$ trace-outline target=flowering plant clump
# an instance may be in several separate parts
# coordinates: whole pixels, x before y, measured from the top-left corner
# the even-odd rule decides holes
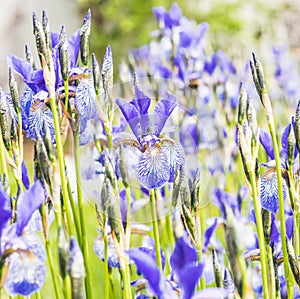
[[[108,45],[100,65],[94,53],[90,56],[89,41],[92,20],[90,9],[86,14],[81,27],[68,38],[63,25],[60,32],[52,32],[45,11],[41,19],[33,12],[33,30],[39,62],[39,67],[27,45],[24,60],[12,54],[7,57],[9,73],[8,93],[0,87],[0,298],[107,298],[184,298],[300,298],[300,212],[299,189],[300,103],[287,102],[293,115],[275,117],[262,65],[254,52],[246,68],[240,69],[223,50],[212,51],[208,44],[208,23],[197,24],[183,16],[178,4],[173,4],[168,12],[163,6],[152,9],[159,27],[152,35],[150,43],[128,53],[128,60],[120,63],[118,74],[114,76],[113,49]],[[274,49],[276,64],[275,80],[286,95],[292,97],[296,92],[293,85],[285,86],[283,75],[287,69],[280,59],[282,52]],[[288,124],[283,130],[279,147],[277,129],[279,119],[287,119]],[[34,156],[32,161],[23,157],[28,148],[28,139],[32,139]],[[257,98],[261,103],[261,109],[252,102]],[[22,87],[17,85],[16,75],[22,82]],[[122,83],[113,85],[113,77]],[[266,123],[261,122],[265,114]]]

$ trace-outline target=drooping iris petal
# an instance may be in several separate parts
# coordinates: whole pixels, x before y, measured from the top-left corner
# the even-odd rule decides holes
[[[194,292],[195,287],[197,283],[203,272],[204,266],[205,265],[201,263],[197,265],[193,263],[189,263],[184,266],[178,274],[179,282],[183,289],[183,299],[190,299]]]
[[[46,125],[49,129],[53,142],[55,138],[54,124],[51,110],[45,105],[44,101],[48,95],[46,91],[42,91],[33,96],[33,99],[29,111],[27,122],[28,128],[27,126],[26,134],[27,138],[36,139],[36,131],[43,137],[43,126]]]
[[[169,177],[168,181],[170,182],[174,182],[176,172],[183,166],[185,160],[184,153],[183,149],[181,145],[176,143],[175,144],[167,142],[164,142],[162,146],[161,147],[162,150],[168,158],[168,163],[169,169],[168,167],[169,173]]]
[[[163,99],[160,100],[156,105],[154,109],[154,129],[153,133],[157,135],[158,136],[161,132],[168,118],[176,106],[176,100],[175,96],[174,96],[169,93],[167,93],[167,97]]]
[[[150,286],[152,291],[154,292],[156,296],[160,298],[162,296],[163,292],[162,280],[160,272],[156,263],[151,256],[150,256],[146,253],[138,249],[131,249],[127,251],[127,253],[131,259],[135,262],[136,266],[143,275],[148,282]]]
[[[156,146],[153,146],[148,148],[145,152],[140,155],[138,163],[137,168],[136,174],[138,182],[144,187],[150,189],[154,188],[158,188],[164,185],[169,179],[169,169],[168,156],[162,151],[160,147]]]
[[[175,275],[179,275],[181,270],[185,267],[184,266],[190,263],[195,264],[197,260],[197,252],[195,248],[191,246],[190,242],[188,240],[187,234],[185,234],[177,240],[175,246],[174,250],[170,258],[170,264],[172,268],[172,270],[177,274]]]
[[[268,170],[263,176],[261,179],[260,190],[260,198],[262,207],[274,213],[276,213],[279,207],[278,198],[278,182],[276,172],[272,170]],[[283,193],[285,199],[286,197],[286,185],[284,179],[283,182]]]
[[[34,293],[40,290],[43,285],[45,281],[46,275],[46,268],[44,262],[34,255],[29,253],[25,253],[15,253],[10,256],[10,262],[9,269],[5,284],[5,288],[7,292],[10,296],[14,296],[18,294],[25,296],[29,296]]]
[[[1,239],[2,231],[11,217],[12,213],[11,212],[10,199],[6,192],[4,190],[2,184],[0,184],[0,216],[1,214],[0,221],[0,241]]]
[[[273,160],[274,158],[274,152],[272,140],[270,134],[268,132],[261,129],[259,138],[260,142],[264,148],[268,156]]]
[[[16,233],[19,237],[22,233],[24,228],[27,224],[30,218],[34,211],[38,209],[42,204],[44,200],[44,191],[40,182],[41,181],[36,181],[23,195],[19,202],[18,201],[17,210],[17,228]]]

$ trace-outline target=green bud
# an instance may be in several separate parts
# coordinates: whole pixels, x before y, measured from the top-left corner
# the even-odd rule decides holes
[[[88,65],[89,49],[89,40],[91,25],[91,14],[90,9],[89,9],[85,17],[82,25],[80,31],[80,53],[81,61],[85,67],[86,66]]]
[[[45,35],[45,39],[46,45],[47,50],[52,50],[52,41],[51,37],[50,26],[48,18],[45,11],[43,11],[42,14],[42,22],[43,30]]]
[[[287,246],[288,258],[290,266],[291,269],[294,276],[294,278],[298,286],[300,287],[300,271],[299,267],[295,254],[294,249],[292,244],[288,239],[287,242]]]
[[[295,136],[297,149],[298,149],[298,152],[300,152],[300,101],[299,99],[297,106],[295,114],[294,129]]]
[[[30,63],[32,65],[33,69],[36,69],[35,64],[32,53],[29,48],[28,45],[25,45],[25,57],[26,61]]]
[[[242,125],[246,117],[246,113],[247,101],[248,96],[245,88],[243,82],[241,82],[240,87],[239,96],[238,113],[238,124]]]
[[[63,80],[66,81],[68,80],[69,64],[68,44],[67,36],[65,30],[64,26],[62,26],[59,38],[59,47],[58,45],[59,51],[59,59],[61,68],[61,72]]]
[[[68,243],[64,230],[60,227],[59,226],[58,235],[58,247],[59,261],[60,271],[63,278],[67,275],[68,268],[69,254],[69,247]]]
[[[100,70],[99,65],[96,58],[95,54],[93,52],[92,57],[92,66],[93,78],[94,88],[97,95],[101,94],[100,93]]]
[[[264,233],[264,237],[266,244],[268,244],[270,243],[270,239],[272,224],[271,212],[270,211],[263,208],[261,210],[262,217],[263,229]]]
[[[48,66],[49,64],[47,50],[47,44],[45,35],[44,30],[35,12],[33,12],[33,33],[35,37],[36,45],[38,51],[41,64],[42,66],[42,61],[41,54],[45,59]]]
[[[221,272],[221,267],[220,263],[218,259],[217,253],[215,249],[213,249],[212,252],[213,268],[214,272],[215,282],[217,287],[222,288],[223,286],[223,284]]]
[[[21,112],[20,111],[20,100],[16,81],[12,70],[10,66],[9,69],[9,84],[10,92],[14,108],[17,113]]]

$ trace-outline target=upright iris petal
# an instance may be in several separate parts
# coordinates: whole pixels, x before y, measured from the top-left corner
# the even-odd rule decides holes
[[[176,170],[182,167],[184,163],[184,152],[181,146],[171,139],[167,138],[161,138],[160,135],[168,118],[176,106],[176,98],[167,92],[167,97],[159,101],[154,108],[153,118],[150,119],[148,110],[152,101],[135,85],[135,95],[132,101],[128,103],[122,99],[117,99],[116,103],[119,107],[138,141],[140,146],[139,148],[142,153],[139,158],[136,173],[137,179],[141,186],[149,189],[162,187],[165,183],[174,181]]]

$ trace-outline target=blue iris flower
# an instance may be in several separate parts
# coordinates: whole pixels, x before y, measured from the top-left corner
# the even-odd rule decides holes
[[[173,182],[175,177],[176,171],[182,167],[184,163],[184,153],[181,145],[176,143],[173,139],[159,137],[167,120],[176,106],[176,98],[172,95],[168,93],[166,98],[160,100],[156,105],[154,109],[153,117],[150,118],[148,111],[151,101],[136,85],[135,87],[135,96],[132,101],[128,103],[124,99],[118,98],[116,102],[122,112],[137,140],[133,145],[137,147],[142,153],[139,158],[136,173],[137,179],[141,186],[149,189],[158,188],[169,182]]]
[[[269,168],[267,170],[264,174],[261,179],[260,192],[260,196],[262,207],[274,213],[276,213],[279,207],[278,199],[278,183],[276,171],[276,166],[275,162],[274,151],[271,137],[269,133],[261,129],[260,134],[260,141],[263,147],[269,158],[269,162],[261,164]],[[290,133],[290,130],[293,130],[293,120],[284,128],[281,138],[281,167],[283,170],[287,170],[288,160],[288,137]],[[283,191],[284,199],[286,198],[287,190],[286,182],[283,179]],[[294,160],[296,160],[298,153],[296,146],[294,152]]]
[[[2,185],[0,185],[0,259],[7,265],[8,269],[7,275],[5,281],[5,289],[10,296],[14,296],[20,294],[24,296],[28,296],[40,290],[45,281],[46,275],[46,270],[45,263],[46,255],[44,247],[38,236],[33,232],[27,229],[27,225],[32,215],[41,205],[45,199],[43,190],[40,182],[36,181],[22,196],[19,201],[17,207],[17,221],[8,227],[8,223],[12,215],[10,207],[10,198],[3,189]]]

